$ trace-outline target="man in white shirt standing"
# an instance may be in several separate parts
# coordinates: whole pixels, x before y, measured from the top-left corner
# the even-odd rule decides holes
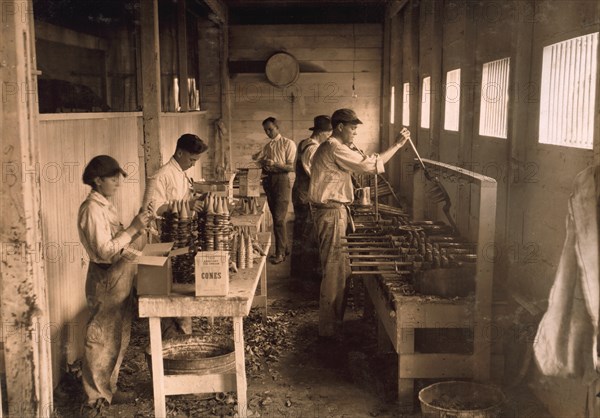
[[[185,133],[178,139],[175,152],[168,162],[159,168],[155,175],[148,179],[142,207],[151,209],[159,216],[165,212],[170,200],[189,200],[192,195],[192,183],[185,172],[194,166],[208,147],[196,134]],[[177,318],[171,321],[163,319],[163,335],[167,337],[182,333],[191,334],[192,330],[192,323],[191,318]],[[195,208],[201,203],[196,202]]]
[[[351,173],[364,174],[369,173],[374,174],[383,172],[385,163],[404,145],[410,136],[410,132],[405,127],[401,132],[402,138],[381,154],[365,155],[354,145],[353,140],[357,133],[357,124],[363,124],[352,109],[339,109],[334,112],[331,118],[333,130],[332,136],[319,146],[313,158],[309,191],[309,200],[315,209],[315,227],[317,232],[323,276],[320,289],[319,314],[319,337],[340,337],[346,300],[346,283],[348,275],[348,261],[341,250],[341,237],[345,236],[348,218],[347,205],[353,202],[354,194]]]
[[[291,189],[289,173],[294,171],[294,165],[296,158],[296,146],[293,141],[282,136],[279,131],[277,120],[272,116],[263,121],[262,126],[270,140],[261,151],[251,157],[260,163],[264,173],[263,184],[273,221],[275,240],[275,255],[271,257],[271,263],[276,264],[283,262],[289,253],[285,220],[291,196]]]

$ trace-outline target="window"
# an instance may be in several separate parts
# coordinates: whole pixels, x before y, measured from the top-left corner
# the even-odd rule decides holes
[[[403,83],[403,102],[402,119],[402,123],[405,127],[410,125],[410,83]]]
[[[482,74],[481,97],[479,129],[479,135],[501,138],[507,138],[508,89],[510,62],[510,57],[483,64]]]
[[[460,80],[461,70],[459,69],[448,71],[446,76],[445,95],[445,106],[444,129],[450,131],[459,131],[460,102],[460,95],[461,91],[460,86]]]
[[[422,89],[421,112],[421,128],[426,128],[427,130],[430,126],[430,120],[431,98],[431,77],[424,77],[422,84]]]
[[[594,113],[597,65],[598,32],[544,47],[543,53],[541,94],[540,105],[539,142],[545,144],[551,144],[586,149],[593,149]]]
[[[395,86],[393,86],[391,87],[390,102],[390,123],[393,124],[394,124],[395,118]]]

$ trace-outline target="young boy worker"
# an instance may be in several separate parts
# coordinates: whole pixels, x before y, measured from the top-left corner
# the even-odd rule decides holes
[[[319,313],[319,337],[340,337],[345,306],[346,284],[348,274],[347,261],[341,250],[341,237],[345,236],[348,218],[347,205],[353,202],[354,194],[351,174],[380,173],[384,171],[384,165],[406,142],[411,134],[405,127],[401,132],[401,138],[383,153],[366,156],[353,144],[354,138],[357,134],[357,124],[363,124],[352,109],[340,109],[335,111],[331,117],[333,132],[330,138],[321,144],[313,157],[309,190],[309,200],[315,209],[315,226],[319,243],[319,250],[323,274],[320,290]]]

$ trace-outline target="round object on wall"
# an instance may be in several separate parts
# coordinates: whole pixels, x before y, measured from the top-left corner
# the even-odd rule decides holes
[[[284,52],[278,52],[271,56],[266,62],[265,73],[268,80],[274,85],[278,87],[284,87],[292,84],[299,78],[299,65],[295,57],[288,53]]]

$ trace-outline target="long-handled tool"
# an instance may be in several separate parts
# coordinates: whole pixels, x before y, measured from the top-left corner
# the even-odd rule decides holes
[[[451,201],[448,193],[437,176],[431,175],[426,167],[410,137],[407,138],[424,172],[425,178],[432,183],[432,187],[428,192],[429,197],[436,203],[440,203],[444,202],[442,209],[455,233],[458,233],[458,229],[456,224],[450,213]]]

